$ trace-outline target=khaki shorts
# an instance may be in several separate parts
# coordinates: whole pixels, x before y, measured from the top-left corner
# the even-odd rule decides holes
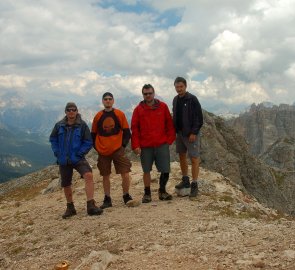
[[[99,155],[98,159],[97,166],[100,172],[100,175],[105,176],[111,174],[111,165],[112,161],[113,161],[116,173],[116,174],[120,174],[130,172],[131,170],[131,163],[129,159],[125,156],[125,151],[124,147],[121,147],[121,148],[117,150],[112,154],[107,156],[101,155]]]

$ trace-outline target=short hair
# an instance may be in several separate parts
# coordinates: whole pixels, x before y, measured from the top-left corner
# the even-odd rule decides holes
[[[182,77],[177,77],[174,82],[174,86],[177,82],[178,83],[182,82],[186,87],[187,85],[187,84],[186,80]]]
[[[111,96],[109,97],[113,98],[113,94],[109,92],[105,92],[102,96],[102,100],[103,99],[107,96]]]
[[[144,89],[148,89],[152,88],[152,89],[154,93],[154,87],[150,84],[145,84],[144,86],[143,84],[142,90],[142,94]]]

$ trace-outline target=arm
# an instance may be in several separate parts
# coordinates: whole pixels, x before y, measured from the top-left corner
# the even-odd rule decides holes
[[[56,123],[50,135],[49,140],[50,141],[52,150],[56,158],[57,157],[58,157],[59,152],[60,150],[59,151],[58,136],[58,126]]]
[[[89,128],[85,122],[83,122],[81,130],[81,136],[82,142],[79,151],[78,150],[77,154],[82,157],[88,153],[92,147],[93,146],[91,133],[90,132]]]
[[[165,103],[165,122],[167,137],[167,142],[170,146],[173,143],[176,137],[176,135],[174,125],[169,109],[167,105]]]
[[[122,126],[121,124],[123,132],[122,145],[125,148],[127,146],[131,137],[131,133],[129,127],[128,122],[125,115],[123,113],[122,116]]]
[[[131,145],[133,150],[139,148],[140,148],[139,133],[140,135],[139,118],[138,111],[136,107],[133,113],[131,121],[131,129],[132,133],[131,138]]]
[[[92,122],[91,130],[91,134],[93,146],[96,151],[97,151],[95,141],[96,141],[97,131],[97,113]]]
[[[198,135],[199,132],[203,124],[203,116],[201,106],[197,98],[195,97],[193,97],[192,104],[192,123],[191,134]]]

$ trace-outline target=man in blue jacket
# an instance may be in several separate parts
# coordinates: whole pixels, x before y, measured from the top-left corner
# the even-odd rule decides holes
[[[200,130],[203,124],[203,118],[201,106],[196,96],[186,91],[187,83],[185,79],[181,77],[177,77],[174,82],[175,89],[178,95],[173,99],[173,119],[177,135],[176,140],[176,151],[179,155],[181,171],[182,171],[182,179],[180,183],[175,186],[177,194],[183,196],[189,195],[192,199],[196,197],[198,193],[198,182],[197,182],[199,171],[199,161],[200,151],[199,147],[200,143]],[[188,175],[187,153],[191,161],[192,180],[191,184]]]
[[[92,147],[92,139],[89,128],[85,122],[81,119],[81,115],[78,113],[78,109],[75,103],[71,102],[66,104],[65,111],[65,117],[60,121],[56,123],[50,136],[51,147],[59,165],[60,174],[61,178],[61,182],[67,202],[67,207],[65,212],[62,216],[63,218],[67,218],[77,214],[74,206],[71,186],[73,173],[73,169],[77,170],[84,179],[85,181],[85,188],[87,199],[87,211],[88,215],[98,215],[102,214],[103,210],[95,205],[95,202],[93,198],[94,194],[94,187],[92,170],[89,164],[85,158],[85,156]]]

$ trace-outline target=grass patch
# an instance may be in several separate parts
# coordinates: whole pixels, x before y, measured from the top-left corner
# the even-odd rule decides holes
[[[32,186],[28,186],[18,187],[11,191],[5,194],[5,196],[0,196],[0,204],[3,200],[8,201],[6,200],[11,200],[20,201],[25,200],[27,201],[32,199],[39,195],[42,189],[43,190],[46,186],[47,188],[48,182],[46,181],[43,182],[38,184],[39,185]]]
[[[277,184],[280,188],[284,183],[285,179],[285,177],[284,173],[274,170],[272,170],[274,176]]]
[[[23,251],[24,249],[25,248],[21,246],[17,246],[19,247],[16,247],[10,250],[10,254],[12,255],[16,255]]]
[[[235,202],[235,200],[232,196],[228,195],[223,195],[217,198],[221,201],[223,201],[233,203]]]
[[[229,205],[221,207],[215,203],[211,203],[205,208],[206,210],[218,212],[217,215],[218,215],[235,218],[240,219],[249,219],[253,218],[258,219],[262,219],[264,215],[265,214],[260,211],[255,209],[251,209],[244,211],[236,211]],[[271,217],[268,218],[272,219]]]

